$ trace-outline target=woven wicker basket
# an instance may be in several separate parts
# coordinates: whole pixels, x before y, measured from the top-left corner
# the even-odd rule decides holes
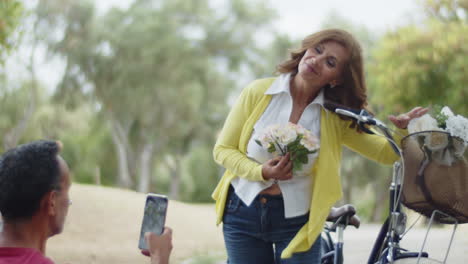
[[[402,140],[403,158],[405,166],[404,171],[404,177],[402,193],[402,201],[405,206],[418,212],[429,218],[434,210],[439,210],[457,219],[459,223],[468,223],[468,151],[466,151],[466,143],[462,140],[458,138],[450,136],[448,133],[439,131],[425,131],[408,135]],[[440,215],[435,218],[441,223],[450,224],[455,222],[450,218]]]

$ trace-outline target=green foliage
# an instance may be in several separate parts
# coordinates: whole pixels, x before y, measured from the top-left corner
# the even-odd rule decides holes
[[[31,123],[29,133],[26,137],[32,139],[43,138],[48,138],[62,141],[64,146],[62,154],[69,166],[73,174],[74,181],[82,183],[96,183],[99,176],[101,184],[108,185],[114,185],[116,178],[116,169],[112,166],[105,166],[105,164],[115,164],[115,156],[107,154],[113,152],[113,148],[107,128],[102,121],[99,116],[96,116],[92,108],[88,104],[83,104],[78,108],[72,109],[67,109],[62,105],[45,101],[37,110]]]
[[[364,60],[366,61],[366,64],[372,60],[372,56],[371,51],[374,47],[377,41],[380,36],[373,32],[369,30],[366,26],[359,24],[354,23],[345,17],[333,10],[326,16],[326,20],[322,22],[321,28],[339,28],[345,30],[349,32],[358,40],[362,47]]]
[[[263,48],[258,49],[256,54],[250,54],[247,59],[247,63],[249,68],[249,72],[252,76],[252,78],[263,78],[270,77],[276,73],[276,66],[282,62],[289,58],[289,52],[295,45],[299,45],[300,41],[293,40],[288,36],[284,34],[276,33],[275,32],[275,36],[271,42]]]
[[[5,58],[6,53],[10,51],[15,45],[15,43],[12,37],[17,29],[21,18],[23,14],[23,8],[22,3],[16,0],[0,0],[0,63],[2,63]]]
[[[464,44],[468,41],[468,25],[465,20],[457,19],[442,19],[443,14],[453,13],[445,10],[448,6],[465,5],[464,9],[458,8],[456,14],[466,12],[466,1],[426,1],[431,9],[438,10],[422,25],[418,26],[414,25],[401,28],[394,32],[389,33],[382,39],[374,53],[375,59],[370,69],[372,80],[371,90],[377,103],[386,113],[406,111],[416,105],[426,106],[436,104],[449,106],[456,112],[463,113],[468,111],[468,107],[464,100],[468,93],[466,86],[468,79],[468,46]],[[435,8],[430,5],[437,3],[439,7]]]
[[[446,127],[446,122],[448,118],[448,116],[440,111],[442,110],[442,105],[434,105],[432,110],[433,114],[432,115],[437,121],[438,127],[445,129]]]
[[[436,19],[443,22],[459,22],[468,21],[468,0],[421,0],[421,6],[425,12],[428,17]]]
[[[211,145],[200,145],[193,148],[192,149],[185,164],[185,175],[187,176],[185,179],[184,190],[182,193],[181,200],[193,202],[212,202],[211,194],[219,181],[221,174],[219,166],[213,161],[212,154],[212,149]]]

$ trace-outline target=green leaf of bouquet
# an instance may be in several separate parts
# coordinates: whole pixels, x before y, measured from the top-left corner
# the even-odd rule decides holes
[[[295,145],[290,144],[289,146],[288,144],[288,151],[291,152],[297,152],[297,146]]]
[[[257,139],[255,139],[255,141],[258,145],[262,147],[263,146],[261,142],[262,141],[260,141]]]
[[[296,149],[297,149],[299,144],[299,143],[298,141],[294,141],[288,144],[288,148],[293,149],[291,148]]]
[[[308,154],[308,150],[304,148],[300,148],[296,151],[297,155],[306,155]]]
[[[302,164],[299,160],[295,160],[293,163],[293,170],[296,171],[301,170],[302,168]]]
[[[308,163],[308,156],[306,155],[302,155],[298,157],[298,158],[300,162],[305,164]]]
[[[434,105],[433,109],[435,113],[434,116],[437,121],[438,126],[444,129],[446,129],[446,122],[448,118],[448,116],[441,112],[441,111],[443,107],[441,105],[435,104],[437,105]]]
[[[274,153],[272,152],[276,151],[276,149],[274,145],[272,144],[270,144],[270,145],[267,150],[268,150],[269,153]]]

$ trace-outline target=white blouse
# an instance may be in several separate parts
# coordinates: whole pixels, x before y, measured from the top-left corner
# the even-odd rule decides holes
[[[288,124],[292,108],[292,100],[289,82],[290,84],[291,74],[281,74],[264,94],[271,94],[272,98],[264,113],[256,123],[247,147],[247,156],[261,164],[272,158],[273,155],[258,145],[255,141],[259,136],[263,129],[274,124]],[[290,218],[302,215],[308,212],[310,207],[312,175],[311,170],[319,152],[313,154],[309,154],[309,163],[303,165],[301,171],[294,171],[292,179],[278,182],[280,188],[283,196],[285,212],[285,218]],[[298,124],[307,129],[320,140],[320,115],[324,100],[323,89],[315,99],[304,110],[298,122]],[[235,177],[231,183],[240,199],[248,206],[249,206],[258,194],[263,190],[274,184],[273,180],[263,182],[251,181],[241,178]]]

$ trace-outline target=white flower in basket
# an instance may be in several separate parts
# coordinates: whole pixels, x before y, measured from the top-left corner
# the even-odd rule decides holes
[[[255,142],[269,152],[275,155],[286,155],[289,151],[290,157],[293,163],[293,171],[300,171],[303,165],[309,162],[309,155],[317,152],[319,148],[318,139],[308,130],[297,124],[289,123],[285,125],[279,125],[277,124],[266,127]]]
[[[429,153],[432,159],[437,161],[441,164],[449,166],[459,159],[463,159],[464,153],[468,144],[468,119],[462,116],[453,114],[449,107],[445,106],[441,110],[437,120],[428,114],[426,114],[418,118],[412,119],[408,125],[408,130],[410,133],[427,132],[425,133],[420,133],[424,140],[424,148],[431,152]]]
[[[428,114],[426,114],[422,116],[411,120],[408,125],[408,132],[410,133],[414,133],[424,131],[433,131],[442,130],[442,129],[438,127],[437,120],[432,117]]]

